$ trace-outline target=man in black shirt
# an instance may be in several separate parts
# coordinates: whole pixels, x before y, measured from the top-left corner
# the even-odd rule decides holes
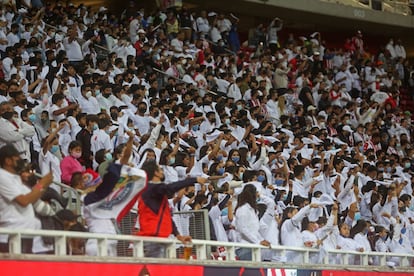
[[[91,151],[91,138],[93,134],[93,131],[98,128],[98,116],[94,115],[87,115],[86,118],[86,122],[84,127],[76,136],[76,140],[78,140],[82,145],[82,155],[80,160],[79,160],[81,164],[85,166],[87,168],[92,168],[93,160],[93,155]]]

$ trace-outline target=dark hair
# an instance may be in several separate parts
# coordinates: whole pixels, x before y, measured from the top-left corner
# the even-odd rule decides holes
[[[76,188],[77,188],[78,184],[82,181],[82,173],[80,172],[74,172],[71,177],[71,179],[70,183],[71,187]]]
[[[20,154],[18,150],[12,145],[10,144],[8,144],[0,148],[0,165],[3,169],[5,162],[5,160],[8,158],[13,157],[20,156]]]
[[[99,118],[97,115],[91,114],[87,114],[86,117],[86,125],[89,125],[90,122],[98,122]]]
[[[105,118],[102,118],[98,120],[98,125],[99,129],[103,129],[111,124],[111,121],[109,119]]]
[[[144,162],[141,168],[143,170],[147,173],[147,176],[148,180],[152,180],[154,176],[156,171],[159,169],[158,164],[154,161],[147,161],[145,162]]]
[[[68,145],[68,150],[69,152],[73,149],[77,147],[81,147],[82,149],[82,145],[80,141],[75,140],[75,141],[70,142],[69,147]]]
[[[304,166],[302,165],[296,165],[294,168],[294,176],[296,177],[300,175],[304,170]]]
[[[172,153],[172,149],[168,148],[166,148],[161,151],[161,153],[159,163],[161,165],[170,165],[169,163],[168,156]]]
[[[256,187],[252,184],[247,184],[243,189],[241,193],[239,194],[238,199],[237,205],[235,209],[235,211],[240,207],[247,203],[254,209],[256,210],[257,208],[256,197],[256,191],[257,193]]]
[[[105,160],[105,153],[106,153],[105,149],[102,149],[98,150],[95,154],[95,161],[99,164],[103,163]]]
[[[356,222],[355,226],[352,227],[350,231],[350,238],[354,238],[355,235],[363,231],[367,226],[368,225],[366,221],[362,219],[361,219]]]

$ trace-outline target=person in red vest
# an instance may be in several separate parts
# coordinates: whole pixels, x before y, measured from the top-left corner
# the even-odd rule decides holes
[[[163,183],[165,178],[163,170],[155,161],[147,161],[141,167],[147,174],[148,185],[140,197],[138,203],[140,231],[136,234],[140,236],[165,237],[169,237],[172,233],[179,240],[184,243],[192,241],[190,236],[181,236],[173,222],[171,212],[169,205],[168,198],[173,196],[177,192],[182,189],[195,184],[195,183],[204,184],[207,182],[207,178],[197,177],[191,177],[184,180],[167,184]],[[165,249],[162,244],[150,243],[144,243],[144,253],[146,257],[165,257]]]

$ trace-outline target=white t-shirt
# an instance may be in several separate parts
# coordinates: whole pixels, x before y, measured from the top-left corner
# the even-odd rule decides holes
[[[40,221],[36,218],[32,204],[28,204],[25,208],[14,201],[17,196],[30,193],[30,189],[22,183],[19,175],[13,174],[5,170],[0,168],[0,227],[16,229],[41,229]],[[0,235],[0,242],[5,243],[9,240],[7,235]]]
[[[63,40],[63,44],[66,51],[67,55],[69,61],[81,61],[83,60],[83,56],[80,44],[75,40],[74,40],[71,42],[70,43],[68,38],[66,38]]]

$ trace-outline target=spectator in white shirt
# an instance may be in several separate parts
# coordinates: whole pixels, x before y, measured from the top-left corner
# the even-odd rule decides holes
[[[204,38],[209,32],[210,31],[210,27],[209,22],[207,17],[207,13],[204,9],[200,14],[200,17],[197,18],[196,21],[197,30],[200,35],[200,37]]]
[[[7,35],[8,45],[10,46],[14,46],[15,44],[20,42],[19,29],[19,25],[15,23],[11,25],[11,30]]]
[[[235,210],[235,222],[236,230],[240,236],[240,242],[245,243],[260,244],[266,246],[270,246],[269,242],[263,238],[259,231],[260,224],[259,219],[257,212],[257,206],[256,201],[258,194],[255,186],[251,184],[247,184],[243,189],[243,190],[238,197],[238,201]],[[247,249],[241,248],[237,253],[241,261],[242,260],[251,260],[251,250]]]
[[[395,43],[395,47],[394,45],[396,56],[399,57],[400,57],[404,59],[406,58],[406,54],[405,47],[401,44],[401,40],[399,38]]]
[[[391,38],[386,46],[386,50],[387,50],[389,55],[391,59],[395,59],[397,57],[394,45],[394,40]]]
[[[100,112],[100,108],[98,102],[94,96],[93,95],[92,90],[90,85],[82,85],[81,90],[81,95],[82,95],[78,100],[79,105],[82,111],[83,112],[89,114],[97,114]]]
[[[102,149],[107,150],[105,151],[112,152],[113,150],[113,145],[111,141],[110,132],[109,127],[110,129],[110,120],[106,118],[103,118],[99,119],[98,124],[99,130],[95,131],[92,136],[91,139],[91,149],[94,155],[98,151]]]
[[[82,51],[81,46],[79,43],[76,39],[77,37],[77,33],[75,29],[71,28],[69,29],[68,30],[68,35],[63,41],[63,45],[65,49],[69,62],[79,62],[83,61],[83,55]]]

